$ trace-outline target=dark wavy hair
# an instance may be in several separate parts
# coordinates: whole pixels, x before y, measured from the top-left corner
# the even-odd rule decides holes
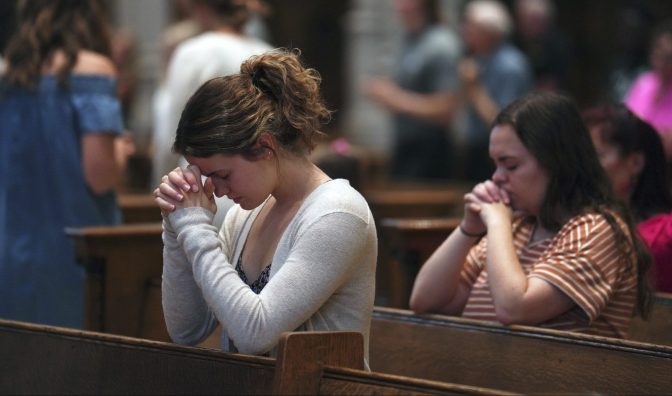
[[[583,112],[583,118],[589,130],[595,128],[602,139],[610,145],[616,147],[620,156],[624,157],[634,153],[641,153],[645,160],[644,166],[639,176],[630,199],[628,203],[636,221],[642,221],[656,214],[665,213],[672,211],[672,200],[665,156],[662,142],[659,135],[651,125],[637,117],[624,105],[620,103],[609,103],[593,107]]]
[[[262,133],[270,133],[286,151],[305,154],[315,147],[315,137],[323,135],[320,126],[330,120],[331,112],[326,108],[319,91],[320,77],[316,70],[304,67],[300,60],[298,50],[279,49],[250,58],[241,65],[240,73],[212,79],[203,84],[187,102],[180,119],[173,148],[176,153],[198,157],[208,157],[215,154],[240,154],[249,159],[257,157],[253,147]]]
[[[644,317],[648,314],[651,304],[651,291],[647,283],[646,273],[652,264],[652,259],[648,250],[638,237],[632,217],[626,207],[618,201],[612,191],[610,180],[600,164],[589,133],[583,121],[577,105],[569,97],[549,92],[538,92],[529,94],[515,101],[499,113],[493,125],[511,125],[522,143],[548,173],[550,181],[539,214],[539,221],[543,227],[558,231],[566,218],[590,211],[598,213],[605,217],[616,235],[617,245],[623,256],[629,260],[631,269],[637,272],[637,313]],[[627,228],[627,233],[619,225],[620,218]]]
[[[57,72],[60,83],[64,84],[77,61],[77,55],[80,50],[90,50],[110,57],[110,35],[107,18],[107,11],[102,0],[24,0],[19,2],[17,10],[16,31],[9,40],[5,53],[8,69],[5,77],[10,84],[28,87],[34,87],[39,79],[43,66],[58,51],[62,51],[65,56],[65,65]]]

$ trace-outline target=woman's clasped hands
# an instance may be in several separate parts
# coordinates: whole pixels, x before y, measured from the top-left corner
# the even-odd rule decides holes
[[[510,223],[513,216],[510,197],[506,190],[498,186],[491,179],[475,185],[472,191],[464,195],[465,208],[464,217],[462,225],[469,233],[478,234],[485,234],[489,228],[493,227],[501,223]]]
[[[162,177],[160,185],[153,192],[155,200],[164,216],[178,209],[190,207],[202,207],[216,214],[217,208],[214,193],[214,186],[211,178],[209,176],[202,184],[200,169],[194,165],[190,165],[183,169],[178,167],[166,175]]]

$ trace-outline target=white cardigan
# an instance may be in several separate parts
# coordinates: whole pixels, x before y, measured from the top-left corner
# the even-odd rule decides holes
[[[274,254],[268,283],[258,296],[240,279],[235,267],[251,226],[262,206],[248,212],[237,205],[230,210],[219,233],[212,224],[213,213],[203,208],[185,208],[171,213],[163,223],[164,261],[162,289],[164,314],[170,336],[175,342],[192,345],[202,342],[220,322],[223,328],[222,349],[227,351],[229,338],[241,353],[260,354],[271,351],[271,356],[282,332],[298,330],[353,330],[363,333],[365,341],[365,358],[368,363],[368,340],[375,288],[375,270],[377,255],[377,239],[374,221],[365,199],[344,180],[339,179],[324,183],[314,190],[304,202],[282,236]]]

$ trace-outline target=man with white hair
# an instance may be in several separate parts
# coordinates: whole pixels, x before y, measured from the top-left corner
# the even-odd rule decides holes
[[[488,152],[489,130],[490,125],[501,109],[518,97],[529,91],[532,86],[532,72],[527,60],[523,54],[507,41],[512,29],[512,22],[508,11],[500,2],[489,0],[476,0],[466,4],[462,30],[462,38],[469,56],[462,61],[459,68],[463,97],[467,110],[464,131],[465,150],[464,177],[467,181],[478,181],[489,178],[492,173],[492,167]]]

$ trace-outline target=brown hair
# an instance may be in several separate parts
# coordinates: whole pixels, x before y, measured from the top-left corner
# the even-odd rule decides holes
[[[650,311],[652,299],[646,275],[652,264],[652,258],[647,248],[639,237],[630,213],[614,196],[609,178],[600,164],[589,133],[573,100],[566,96],[548,92],[529,93],[518,99],[503,109],[494,121],[493,125],[509,125],[513,127],[518,138],[549,174],[550,180],[539,215],[541,225],[552,230],[558,230],[562,227],[561,220],[567,215],[574,216],[589,210],[601,214],[607,221],[614,232],[620,253],[629,260],[632,269],[637,272],[637,303],[635,312],[645,318]],[[627,233],[618,225],[617,216],[627,228]]]
[[[208,157],[215,154],[240,154],[248,158],[255,158],[258,154],[252,149],[260,135],[265,132],[273,136],[284,149],[297,154],[306,154],[315,147],[314,138],[322,134],[319,127],[330,120],[330,112],[324,104],[319,91],[320,77],[316,70],[304,67],[299,58],[299,50],[278,49],[250,58],[241,65],[240,73],[212,79],[203,84],[189,100],[182,113],[178,126],[173,150],[178,153],[198,157]]]
[[[41,74],[43,65],[58,51],[63,51],[66,60],[63,66],[58,72],[59,81],[63,84],[77,62],[77,55],[80,50],[90,50],[110,57],[110,39],[105,8],[100,0],[25,0],[19,3],[17,11],[17,30],[10,39],[5,53],[8,66],[6,78],[12,84],[29,87],[35,86]]]
[[[624,157],[633,153],[642,153],[645,160],[644,166],[638,177],[631,197],[628,203],[636,221],[642,221],[657,214],[672,211],[672,198],[665,155],[662,142],[660,136],[650,124],[639,118],[634,114],[622,103],[605,103],[589,109],[583,112],[583,119],[589,129],[595,128],[600,137],[610,145],[616,147],[620,156]]]

